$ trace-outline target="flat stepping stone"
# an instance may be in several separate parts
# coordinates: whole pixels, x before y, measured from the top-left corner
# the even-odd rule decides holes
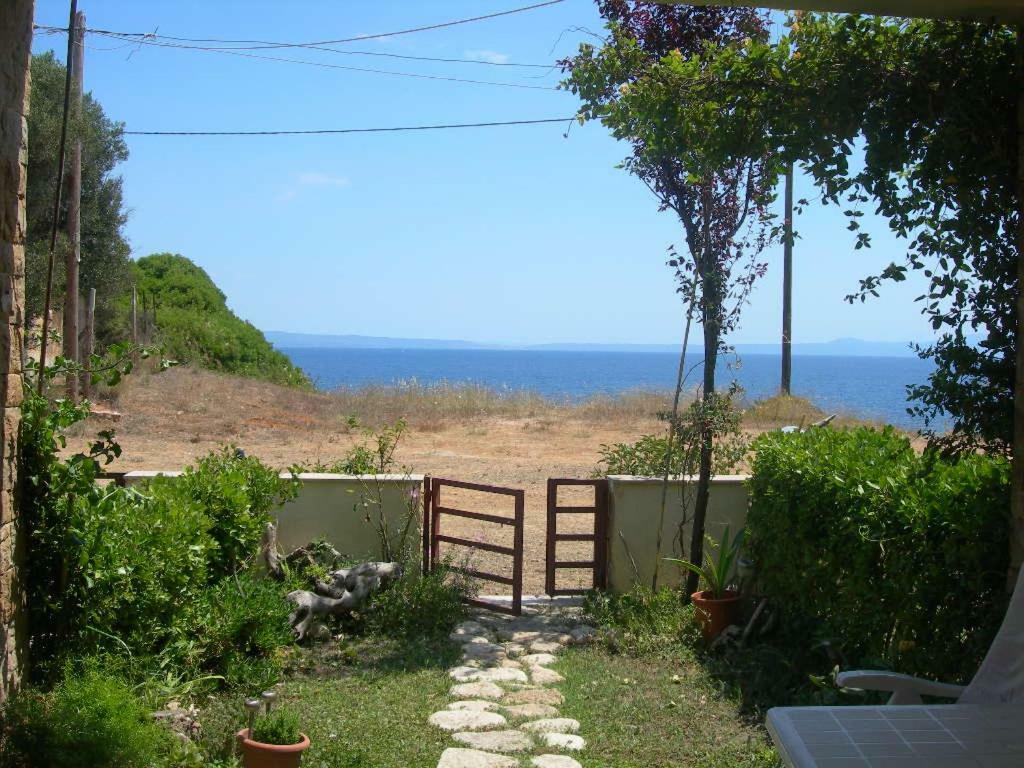
[[[548,718],[557,717],[559,713],[558,709],[552,705],[546,704],[529,703],[501,707],[508,717],[519,719]]]
[[[544,704],[554,706],[558,706],[564,703],[564,698],[559,691],[552,689],[523,689],[525,690],[512,691],[504,695],[503,703],[512,705],[521,704]]]
[[[517,730],[501,730],[499,731],[471,732],[458,732],[453,735],[454,739],[472,748],[494,752],[509,753],[525,751],[533,748],[533,739],[527,734]]]
[[[581,764],[573,758],[562,755],[543,754],[535,757],[531,759],[531,765],[537,768],[582,768]]]
[[[587,625],[580,625],[570,630],[571,643],[575,645],[582,645],[594,642],[597,638],[597,631],[594,627]]]
[[[525,723],[520,726],[521,729],[536,733],[560,733],[564,734],[578,732],[580,724],[577,720],[569,718],[548,718]]]
[[[541,733],[540,738],[541,742],[546,746],[569,751],[580,751],[584,749],[586,745],[585,741],[582,737],[573,734],[553,733]]]
[[[535,684],[543,685],[556,684],[564,681],[564,677],[557,672],[541,666],[535,666],[531,668],[530,677]]]
[[[504,642],[503,646],[508,656],[516,659],[526,653],[527,649],[525,645],[517,642]]]
[[[529,666],[545,666],[557,662],[557,657],[550,653],[532,653],[522,656],[520,659],[521,662]]]
[[[519,763],[516,759],[479,750],[462,748],[446,748],[442,755],[436,768],[517,768]]]
[[[502,668],[513,669],[522,669],[522,663],[516,660],[510,658],[506,658],[499,662],[498,666]]]
[[[476,700],[461,700],[448,703],[447,708],[454,711],[492,711],[499,706],[494,701]]]
[[[473,698],[491,699],[495,700],[500,699],[505,695],[505,691],[493,682],[469,682],[455,685],[450,689],[450,695],[458,699]]]
[[[552,654],[562,650],[562,644],[556,641],[550,640],[535,640],[529,645],[531,653],[545,653]]]
[[[459,678],[465,682],[502,682],[525,683],[529,682],[529,678],[523,670],[519,669],[502,668],[481,669],[471,669],[464,678]]]
[[[432,714],[427,721],[432,725],[450,732],[458,731],[477,730],[507,725],[506,717],[493,712],[466,710],[444,710]]]
[[[474,675],[481,671],[478,667],[464,666],[459,666],[449,670],[449,676],[453,679],[459,682],[471,682],[475,679],[470,676]]]
[[[541,632],[537,630],[519,630],[511,627],[498,630],[497,635],[499,640],[521,643],[528,643],[540,638]]]
[[[481,624],[475,621],[464,621],[457,625],[452,631],[449,636],[450,639],[457,642],[470,642],[475,638],[482,637],[485,641],[489,631]]]

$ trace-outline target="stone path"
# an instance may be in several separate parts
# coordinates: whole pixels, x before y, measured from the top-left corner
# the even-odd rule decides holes
[[[570,610],[551,607],[525,608],[522,617],[508,617],[483,611],[458,626],[450,635],[463,649],[461,662],[448,671],[453,683],[447,708],[430,715],[429,724],[449,732],[457,745],[444,750],[437,768],[582,768],[572,754],[581,752],[587,746],[578,721],[559,715],[563,697],[556,687],[564,678],[550,666],[557,661],[557,653],[569,645],[591,642],[595,630],[574,620]]]

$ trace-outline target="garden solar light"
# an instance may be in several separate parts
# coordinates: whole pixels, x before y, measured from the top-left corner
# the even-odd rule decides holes
[[[260,699],[253,698],[255,699],[247,699],[244,706],[248,714],[248,726],[249,734],[251,735],[254,723],[255,717],[259,710],[261,705]]]
[[[262,692],[261,697],[266,706],[266,714],[270,713],[272,704],[277,700],[277,692],[270,690]]]

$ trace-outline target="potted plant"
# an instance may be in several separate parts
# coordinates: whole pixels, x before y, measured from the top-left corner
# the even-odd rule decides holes
[[[744,534],[742,530],[730,540],[730,528],[726,526],[720,542],[716,542],[709,537],[703,565],[676,558],[665,559],[699,575],[704,589],[691,595],[705,640],[709,642],[714,639],[726,628],[736,622],[740,605],[740,596],[737,590],[731,587],[734,567],[743,543]]]
[[[247,700],[246,707],[249,711],[249,726],[236,734],[245,768],[296,768],[301,765],[302,753],[311,746],[309,738],[299,730],[298,717],[284,708],[270,713],[271,703],[277,698],[274,692],[265,692],[261,698],[266,704],[266,715],[260,719],[255,717],[260,707],[260,699]]]

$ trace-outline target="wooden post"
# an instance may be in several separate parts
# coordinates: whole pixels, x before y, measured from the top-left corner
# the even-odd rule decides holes
[[[142,312],[141,321],[141,339],[143,344],[149,344],[149,323],[147,297],[144,291],[141,294]]]
[[[789,163],[785,176],[785,192],[784,203],[785,207],[784,234],[783,293],[781,383],[780,389],[782,394],[787,396],[791,394],[792,363],[792,286],[793,228],[793,164]]]
[[[66,267],[66,283],[63,326],[63,352],[65,359],[75,363],[80,362],[79,351],[79,273],[81,237],[81,213],[80,208],[82,160],[81,116],[82,110],[85,15],[79,10],[75,18],[74,42],[70,49],[73,55],[72,61],[68,62],[72,72],[71,109],[74,132],[67,175],[67,219],[66,224],[68,243],[65,263]],[[68,398],[74,402],[78,401],[79,387],[79,376],[66,376],[66,390]]]
[[[91,357],[94,353],[95,343],[95,317],[96,289],[90,287],[85,309],[84,335],[81,353],[81,361],[85,367],[89,367]],[[91,373],[87,370],[82,373],[82,396],[86,399],[91,398]]]
[[[130,311],[131,313],[131,340],[133,347],[138,347],[138,338],[137,289],[135,285],[132,286]],[[137,351],[133,350],[133,358],[137,358]]]

